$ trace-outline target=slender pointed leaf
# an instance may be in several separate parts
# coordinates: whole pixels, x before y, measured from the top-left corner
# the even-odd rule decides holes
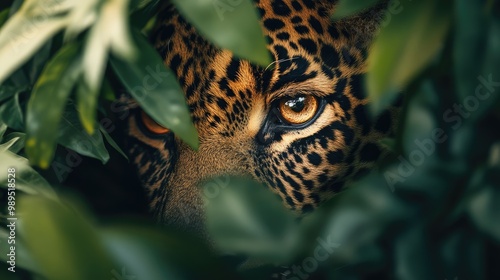
[[[51,60],[43,72],[36,84],[32,95],[28,103],[26,129],[28,135],[26,145],[26,151],[30,160],[34,164],[46,169],[53,157],[57,138],[59,125],[67,99],[80,73],[80,68],[78,52],[79,46],[72,44],[65,47]]]
[[[108,132],[107,132],[101,125],[100,130],[104,136],[104,137],[110,145],[126,159],[128,160],[128,158],[126,154],[125,153],[114,140]]]
[[[25,134],[23,133],[10,133],[6,138],[4,142],[5,143],[0,144],[0,153],[5,151],[8,150],[14,153],[18,153],[24,146],[25,140]]]
[[[103,138],[100,131],[98,131],[92,135],[89,135],[78,120],[78,114],[74,108],[74,106],[67,106],[62,117],[59,132],[58,143],[77,152],[82,155],[94,158],[100,160],[104,165],[109,159],[109,154],[105,146]]]
[[[2,67],[0,67],[0,84],[20,66],[24,63],[50,38],[63,28],[66,23],[66,18],[45,18],[45,20],[38,20],[36,25],[33,29],[35,19],[30,17],[26,14],[25,9],[22,9],[8,20],[0,30],[0,61],[2,61]]]

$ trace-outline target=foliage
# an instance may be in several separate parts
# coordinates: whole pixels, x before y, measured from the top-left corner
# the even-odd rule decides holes
[[[168,127],[194,148],[199,144],[180,87],[145,38],[160,4],[151,0],[45,0],[18,0],[0,4],[0,59],[3,63],[0,74],[0,188],[7,190],[8,168],[16,168],[17,182],[16,210],[22,217],[18,222],[16,246],[16,275],[7,271],[9,229],[0,227],[1,279],[109,279],[132,275],[142,279],[265,279],[272,277],[286,279],[500,279],[500,273],[495,266],[500,258],[500,180],[499,103],[500,79],[500,4],[497,0],[390,1],[382,27],[370,53],[366,87],[373,102],[372,111],[376,116],[403,91],[405,95],[399,133],[395,139],[383,139],[394,153],[382,161],[377,168],[318,210],[297,222],[264,187],[238,178],[230,178],[216,197],[207,199],[207,227],[214,238],[216,249],[227,257],[217,256],[199,240],[131,218],[119,222],[94,218],[84,201],[65,194],[64,182],[45,176],[44,168],[54,167],[57,144],[77,152],[66,156],[74,160],[78,154],[107,162],[110,157],[109,147],[119,150],[109,133],[110,123],[97,120],[117,112],[107,106],[122,85],[157,122]],[[210,1],[173,1],[210,40],[257,64],[266,65],[270,62],[249,1],[244,0],[235,14],[223,13],[209,5]],[[341,1],[332,21],[364,10],[379,1]],[[142,79],[158,69],[158,86],[145,92]],[[2,203],[7,202],[6,191],[2,191]]]

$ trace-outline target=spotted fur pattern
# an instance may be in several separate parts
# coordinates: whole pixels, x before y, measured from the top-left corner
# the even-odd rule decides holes
[[[367,101],[362,85],[366,67],[365,62],[370,40],[377,27],[378,11],[371,11],[357,17],[336,22],[329,20],[337,1],[289,0],[263,0],[255,1],[261,16],[262,26],[275,62],[267,68],[257,66],[235,57],[230,51],[219,49],[204,39],[171,5],[160,14],[161,19],[153,37],[154,44],[168,67],[173,70],[184,90],[194,123],[199,133],[200,145],[199,151],[194,151],[172,134],[153,135],[144,129],[138,113],[132,114],[128,121],[128,143],[130,156],[149,195],[152,210],[161,222],[197,231],[202,229],[203,217],[198,185],[208,179],[222,175],[243,175],[252,177],[268,186],[282,198],[286,206],[300,213],[312,210],[322,202],[343,190],[346,182],[359,177],[373,166],[382,152],[377,142],[392,131],[394,116],[388,111],[377,120],[371,121],[367,114]],[[276,122],[276,102],[282,97],[313,94],[320,102],[320,109],[313,120],[304,125],[296,126]]]

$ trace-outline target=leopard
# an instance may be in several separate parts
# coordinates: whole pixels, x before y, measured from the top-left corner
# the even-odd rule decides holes
[[[338,1],[315,0],[253,0],[272,61],[268,67],[257,65],[213,43],[202,35],[173,4],[167,3],[159,14],[156,26],[150,37],[152,43],[168,68],[173,72],[183,90],[192,120],[199,136],[199,149],[195,150],[179,138],[168,128],[162,127],[142,110],[133,99],[126,97],[132,112],[126,121],[126,145],[128,155],[146,193],[151,213],[159,223],[193,233],[205,232],[204,204],[200,186],[208,180],[222,176],[244,176],[259,182],[280,197],[285,207],[298,215],[309,213],[326,201],[342,192],[345,188],[371,170],[385,152],[379,141],[395,132],[397,125],[397,111],[387,110],[374,118],[370,115],[368,107],[370,103],[364,84],[367,71],[367,60],[371,44],[380,27],[384,9],[382,4],[345,19],[332,20],[331,16],[338,6]]]

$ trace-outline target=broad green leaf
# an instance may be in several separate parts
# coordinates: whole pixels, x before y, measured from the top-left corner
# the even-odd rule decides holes
[[[67,19],[63,17],[53,17],[41,16],[45,19],[40,21],[40,15],[34,14],[30,14],[30,10],[24,7],[29,3],[25,3],[21,9],[10,18],[0,30],[0,61],[2,61],[2,67],[0,67],[0,83],[3,83],[4,80],[31,57],[47,40],[53,36],[65,26]],[[37,24],[34,26],[34,21]]]
[[[117,151],[125,158],[128,160],[128,158],[126,154],[124,152],[109,134],[102,126],[100,126],[100,130],[107,142]]]
[[[478,83],[477,77],[485,61],[486,53],[486,49],[490,26],[490,18],[485,10],[487,0],[478,0],[474,1],[462,0],[457,0],[455,5],[456,27],[455,25],[453,54],[454,60],[454,71],[456,87],[458,93],[458,97],[462,99],[474,93]]]
[[[16,130],[23,130],[24,127],[23,122],[23,115],[21,107],[19,101],[19,94],[16,94],[1,105],[0,106],[0,120],[6,123],[10,127]]]
[[[120,274],[132,275],[138,279],[158,280],[167,279],[182,279],[178,273],[179,269],[173,265],[171,259],[161,258],[161,261],[158,257],[158,253],[162,254],[165,251],[157,250],[165,245],[157,240],[152,241],[156,234],[154,232],[142,231],[137,228],[116,228],[112,229],[107,229],[101,233],[105,242],[107,248],[115,259],[119,259],[124,265],[120,268],[115,270]],[[135,234],[130,234],[132,229]],[[166,236],[163,238],[167,239],[170,237]],[[118,231],[120,229],[124,230],[126,231]],[[161,240],[164,242],[167,240]]]
[[[222,251],[233,253],[237,253],[274,261],[287,259],[296,240],[295,231],[292,214],[286,210],[277,196],[264,186],[245,179],[230,177],[226,177],[208,181],[204,184],[202,189],[206,207],[207,227],[211,236]]]
[[[192,147],[196,150],[199,145],[197,131],[192,123],[190,114],[181,87],[180,87],[174,74],[164,66],[163,61],[154,49],[141,35],[136,34],[135,39],[137,46],[141,51],[134,60],[127,62],[117,58],[112,57],[110,61],[114,71],[118,76],[129,92],[140,105],[145,112],[160,124],[168,128]]]
[[[381,0],[342,0],[338,2],[338,3],[332,16],[332,19],[336,20],[351,16],[357,13],[365,10],[373,6],[379,2]]]
[[[237,56],[255,63],[264,67],[268,66],[271,62],[271,57],[266,47],[267,43],[263,35],[258,14],[251,0],[228,1],[196,0],[173,0],[175,4],[180,11],[199,31],[203,35],[220,47],[231,50]]]
[[[58,133],[59,126],[65,105],[69,95],[81,72],[78,52],[79,48],[78,45],[72,44],[66,46],[57,53],[51,60],[46,67],[35,85],[33,92],[28,104],[27,111],[26,129],[27,133],[26,151],[30,160],[34,164],[44,168],[48,167],[53,157]]]
[[[102,241],[94,227],[83,211],[72,206],[34,196],[29,196],[19,199],[19,214],[23,216],[20,233],[34,260],[39,264],[42,275],[48,279],[61,280],[73,279],[77,280],[100,279],[113,279],[112,269],[120,269],[114,265],[103,245]]]
[[[82,155],[98,159],[104,164],[109,160],[109,154],[105,146],[101,133],[98,131],[92,135],[89,135],[80,123],[78,119],[78,114],[72,105],[68,105],[64,111],[59,129],[59,135],[57,142],[63,146],[73,150]]]
[[[10,168],[15,168],[16,172],[16,189],[26,193],[53,199],[58,199],[53,189],[43,177],[30,166],[28,160],[9,151],[0,152],[0,170],[6,170]],[[0,172],[0,187],[6,188],[8,184],[5,184],[8,178],[7,172]]]
[[[209,247],[201,240],[193,238],[188,235],[176,233],[141,223],[135,223],[128,225],[115,225],[105,228],[100,232],[106,247],[115,259],[122,263],[128,275],[133,275],[138,279],[152,280],[171,279],[241,279],[234,273],[224,268],[222,263],[212,254]],[[122,273],[122,268],[116,270]]]
[[[451,9],[449,0],[443,1],[424,0],[408,3],[400,14],[394,15],[389,25],[381,29],[380,35],[376,39],[369,55],[367,84],[369,96],[372,100],[372,111],[377,114],[387,107],[404,87],[409,84],[416,75],[420,74],[423,69],[428,66],[438,52],[443,46],[451,20]]]

